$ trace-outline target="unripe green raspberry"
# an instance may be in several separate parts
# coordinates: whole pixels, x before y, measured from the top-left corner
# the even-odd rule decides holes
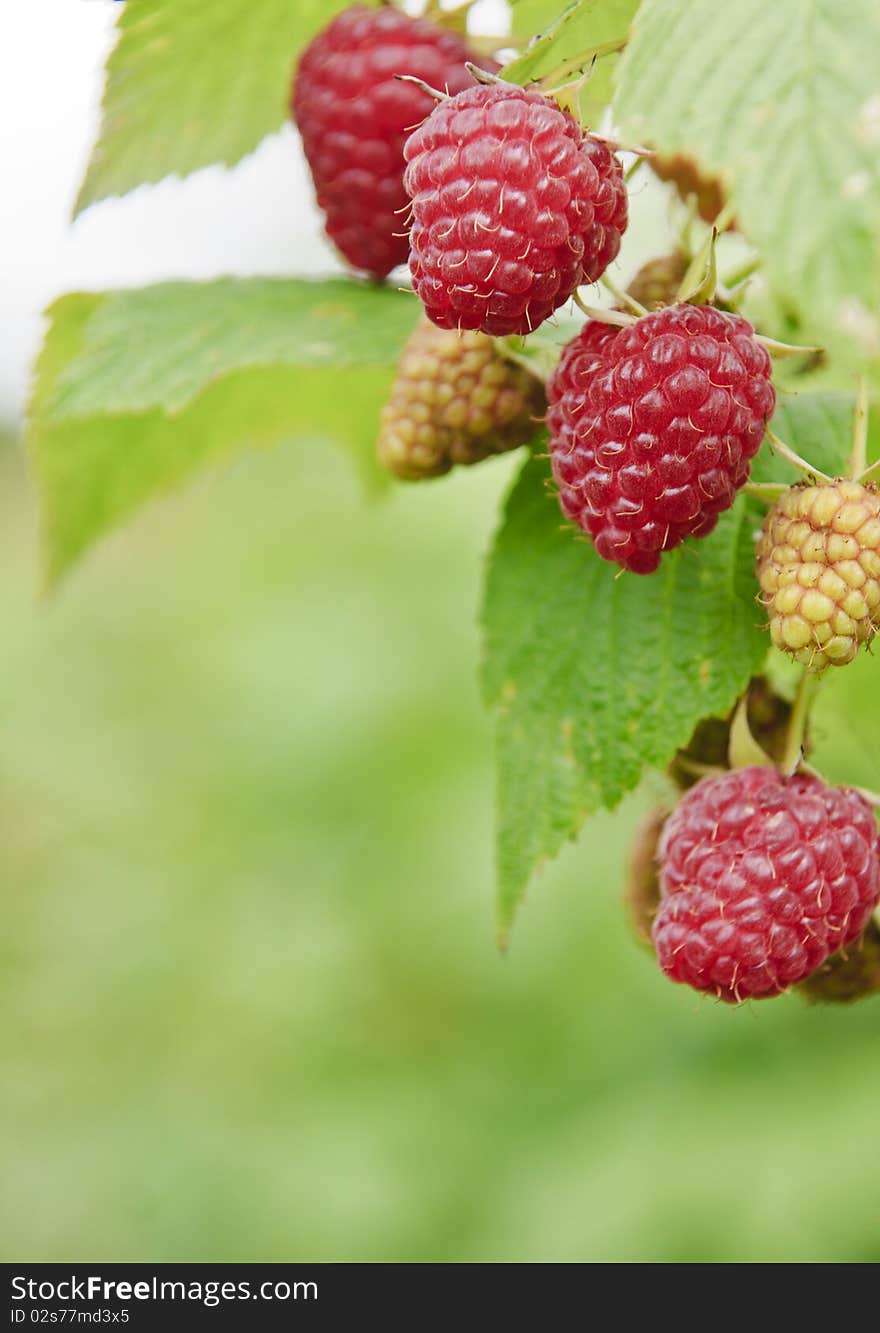
[[[442,330],[423,317],[404,348],[389,401],[382,410],[378,444],[379,458],[386,468],[400,478],[414,480],[442,475],[456,464],[470,464],[529,442],[547,408],[543,386],[531,373],[502,356],[492,338],[480,332]]]
[[[853,661],[863,643],[869,642],[880,626],[880,489],[853,481],[840,480],[817,486],[802,484],[790,488],[767,514],[758,546],[757,565],[763,600],[768,609],[770,631],[774,644],[814,672]]]
[[[680,287],[689,267],[689,258],[683,250],[677,250],[668,254],[649,260],[640,268],[628,286],[629,295],[646,309],[650,311],[676,303]]]

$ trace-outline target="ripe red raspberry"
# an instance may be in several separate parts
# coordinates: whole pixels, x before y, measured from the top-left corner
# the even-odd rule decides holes
[[[811,975],[828,957],[862,933],[880,897],[880,838],[875,817],[865,798],[852,789],[830,787],[816,777],[802,775],[786,778],[773,768],[749,767],[699,781],[685,796],[665,826],[659,845],[662,899],[652,932],[661,968],[672,979],[731,1003],[774,995]]]
[[[476,56],[459,36],[390,8],[372,9],[357,5],[341,13],[309,44],[300,60],[294,83],[291,108],[314,180],[319,205],[326,214],[326,232],[352,266],[380,278],[408,259],[409,246],[404,215],[408,201],[403,185],[403,146],[407,135],[435,106],[430,94],[394,76],[410,73],[435,87],[455,92],[473,83],[464,63],[471,60],[494,69],[496,65]]]
[[[431,320],[443,328],[479,329],[494,336],[530,333],[567,300],[580,283],[596,281],[617,253],[627,222],[627,198],[621,165],[604,143],[582,131],[573,118],[540,92],[500,83],[473,87],[438,104],[426,121],[407,139],[405,185],[413,200],[410,267],[415,287]]]
[[[650,314],[603,339],[589,323],[573,342],[548,386],[551,461],[563,512],[593,538],[598,555],[638,574],[652,573],[659,565],[661,552],[710,532],[748,477],[750,462],[760,446],[775,400],[768,355],[746,319],[707,307],[676,305]]]

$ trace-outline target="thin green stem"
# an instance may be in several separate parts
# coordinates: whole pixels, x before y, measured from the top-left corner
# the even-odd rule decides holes
[[[629,184],[638,171],[642,168],[645,162],[645,157],[638,155],[630,166],[626,169],[624,177],[627,184]]]
[[[786,444],[781,440],[768,428],[766,432],[766,436],[775,452],[781,457],[787,461],[808,479],[819,480],[830,482],[831,478],[816,468],[798,455]]]
[[[864,485],[880,480],[880,459],[869,467],[856,478],[857,481]]]
[[[623,304],[638,317],[642,317],[648,313],[647,309],[636,300],[627,292],[618,287],[606,272],[599,281],[615,298],[618,302]]]
[[[448,98],[448,94],[435,88],[416,76],[405,74],[395,74],[394,78],[398,80],[411,83],[418,87],[437,102],[444,101]]]
[[[862,375],[859,379],[853,426],[852,449],[847,468],[847,477],[856,478],[865,473],[867,466],[868,402],[867,382]]]
[[[766,483],[748,482],[741,488],[745,493],[753,496],[771,505],[776,502],[789,488],[785,483]]]
[[[591,306],[586,303],[581,296],[579,291],[575,291],[572,299],[579,308],[591,319],[620,327],[628,327],[635,323],[635,317],[625,312],[613,311]]]
[[[788,344],[761,334],[756,334],[755,339],[769,354],[773,359],[782,359],[816,354],[825,350],[818,346],[801,346]]]
[[[781,768],[788,774],[794,774],[802,759],[806,726],[816,678],[808,669],[804,668],[798,687],[789,721],[785,747],[781,762]]]

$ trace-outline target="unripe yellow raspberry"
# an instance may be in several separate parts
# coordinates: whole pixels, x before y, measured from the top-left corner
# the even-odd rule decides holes
[[[423,317],[403,350],[389,401],[382,410],[378,442],[379,458],[386,468],[400,478],[412,480],[440,476],[457,464],[470,464],[530,442],[547,407],[543,386],[530,372],[502,356],[492,338],[478,331],[459,332],[440,329]]]
[[[768,609],[771,636],[775,645],[809,668],[818,672],[830,665],[844,665],[855,658],[861,645],[870,641],[880,626],[880,489],[853,481],[841,480],[821,485],[800,484],[789,489],[767,514],[758,546],[757,565],[763,600]]]

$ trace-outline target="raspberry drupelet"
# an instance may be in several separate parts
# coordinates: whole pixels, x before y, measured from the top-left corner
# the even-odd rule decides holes
[[[567,300],[579,284],[597,280],[618,252],[627,221],[627,197],[621,166],[605,142],[583,132],[572,116],[540,92],[498,82],[475,86],[439,103],[429,117],[407,140],[405,186],[412,199],[410,275],[430,319],[442,328],[478,329],[493,336],[530,333]]]

